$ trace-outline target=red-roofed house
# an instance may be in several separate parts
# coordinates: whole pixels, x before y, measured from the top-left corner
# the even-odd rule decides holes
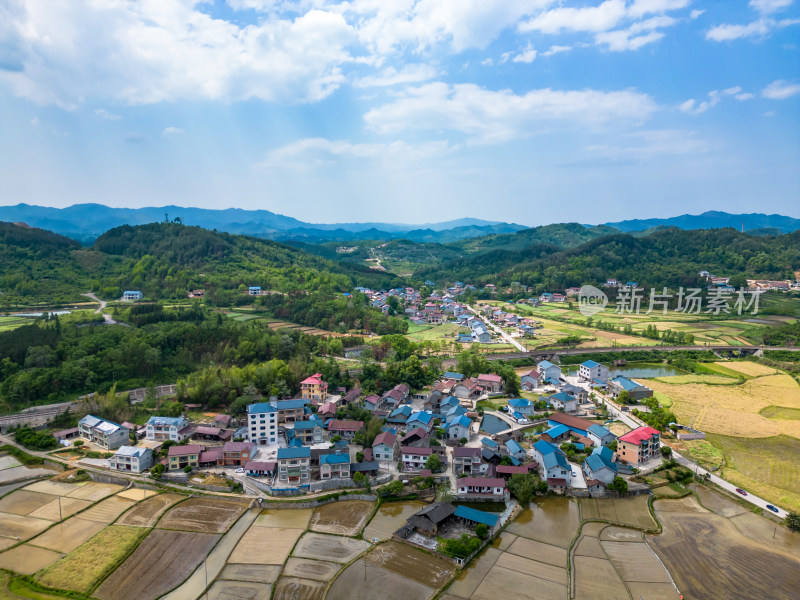
[[[421,447],[418,448],[405,446],[401,448],[402,461],[406,470],[419,470],[423,468],[427,459],[432,453],[432,449]]]
[[[502,501],[507,500],[508,492],[505,485],[505,481],[501,478],[475,477],[464,477],[457,480],[458,490],[457,488],[456,498],[465,500],[476,499]]]
[[[277,469],[277,463],[273,461],[266,462],[258,461],[252,461],[246,463],[244,467],[248,476],[272,476]]]
[[[223,447],[223,466],[235,466],[239,467],[243,466],[253,458],[257,451],[255,442],[227,442]]]
[[[222,465],[223,455],[222,446],[205,450],[200,453],[198,461],[201,468],[204,467],[218,466]]]
[[[181,470],[188,466],[196,469],[199,465],[199,455],[205,448],[200,445],[178,445],[172,446],[168,449],[168,465],[169,471],[176,471]]]
[[[646,426],[642,426],[618,438],[618,445],[617,452],[618,460],[625,463],[635,465],[645,462],[660,452],[660,432],[652,427]]]
[[[329,418],[333,418],[336,414],[336,405],[332,402],[324,402],[317,413],[325,419]]]
[[[317,373],[301,381],[301,398],[318,402],[322,402],[326,400],[328,396],[328,384],[322,380],[322,375]]]
[[[345,439],[352,441],[356,433],[364,427],[363,421],[343,420],[331,420],[328,427],[330,435],[338,435]]]
[[[387,460],[391,461],[395,459],[396,443],[396,435],[391,432],[382,432],[376,436],[372,446],[372,452],[375,460]]]
[[[503,379],[499,375],[493,374],[480,374],[477,379],[479,384],[486,389],[487,392],[492,393],[497,393],[502,391],[503,387]]]
[[[521,376],[521,386],[523,390],[530,391],[538,387],[540,382],[543,378],[542,374],[536,369],[532,369],[526,373]]]

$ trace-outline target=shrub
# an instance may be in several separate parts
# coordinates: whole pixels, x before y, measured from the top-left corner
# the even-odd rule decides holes
[[[466,558],[480,547],[481,541],[478,537],[469,535],[465,533],[460,538],[452,539],[442,540],[439,546],[439,551],[446,555],[461,558]]]
[[[796,532],[800,531],[800,513],[794,511],[790,511],[787,515],[785,519],[786,526],[791,530]]]
[[[489,533],[488,525],[481,523],[476,526],[475,530],[475,534],[482,540],[486,539]]]
[[[151,476],[156,479],[159,479],[163,473],[165,469],[164,465],[161,463],[157,463],[150,469]]]
[[[192,472],[193,468],[189,465],[188,465],[183,468],[184,472],[187,473],[187,474]]]
[[[621,477],[616,476],[612,482],[607,487],[612,490],[616,490],[622,493],[626,493],[628,490],[628,484],[626,480]]]
[[[537,488],[537,476],[530,474],[516,473],[508,480],[508,488],[510,492],[519,502],[521,506],[526,507],[535,493]]]
[[[28,448],[36,450],[49,450],[57,447],[58,443],[52,435],[44,432],[37,431],[29,427],[22,427],[15,432],[14,438],[16,442]]]
[[[76,440],[73,442],[73,446],[76,447],[80,447],[84,445],[84,440]]]

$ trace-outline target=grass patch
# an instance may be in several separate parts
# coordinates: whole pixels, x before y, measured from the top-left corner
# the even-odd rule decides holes
[[[685,442],[686,444],[690,458],[705,468],[708,469],[721,467],[724,462],[724,453],[706,440],[694,440]]]
[[[476,405],[476,409],[490,410],[497,411],[502,411],[507,405],[507,400],[484,400],[478,401]]]
[[[690,374],[669,376],[656,378],[653,380],[673,385],[694,384],[725,385],[735,385],[741,382],[741,380],[721,375],[696,373],[690,373]]]
[[[47,593],[36,589],[23,579],[19,578],[15,578],[10,574],[6,572],[0,572],[0,599],[5,600],[29,599],[30,600],[63,600],[66,595]]]
[[[102,530],[95,536],[72,552],[44,570],[36,577],[39,582],[47,586],[81,592],[87,592],[114,570],[118,565],[150,530],[146,528],[112,525]]]
[[[661,407],[667,409],[672,408],[673,402],[667,395],[662,392],[654,392],[653,396],[657,401]]]
[[[767,418],[785,420],[800,420],[800,409],[772,405],[764,408],[759,411],[759,414]]]
[[[439,325],[433,326],[417,333],[408,334],[407,337],[417,342],[428,341],[451,340],[455,340],[457,334],[469,332],[468,328],[463,327],[454,323],[447,323]]]
[[[1,446],[0,447],[0,451],[9,454],[15,458],[23,465],[38,465],[44,463],[44,458],[33,456],[14,446],[6,444]]]

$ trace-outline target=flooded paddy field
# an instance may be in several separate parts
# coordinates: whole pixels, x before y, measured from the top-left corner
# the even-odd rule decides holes
[[[273,596],[273,600],[321,600],[325,587],[325,583],[323,582],[293,577],[281,577],[276,584]]]
[[[313,559],[317,559],[341,563],[347,563],[365,550],[367,545],[365,541],[338,536],[321,534],[307,531],[299,540],[293,552],[293,556]]]
[[[235,564],[249,564],[282,565],[285,561],[303,531],[302,529],[294,529],[274,527],[259,527],[253,524],[240,540],[229,557],[228,562]]]
[[[372,512],[375,503],[369,501],[353,500],[334,502],[321,506],[314,510],[311,520],[310,530],[319,532],[348,536],[354,536],[359,533]]]
[[[307,529],[313,510],[314,509],[265,509],[257,518],[253,525],[259,527],[277,527],[293,529]]]
[[[341,567],[338,563],[319,560],[310,560],[298,558],[289,558],[286,563],[283,572],[286,576],[310,579],[321,581],[328,581],[334,577]]]
[[[656,529],[656,524],[649,511],[648,504],[648,496],[643,495],[626,498],[610,499],[579,498],[579,503],[582,520],[605,520],[610,522],[619,523],[642,529]]]
[[[206,596],[208,600],[270,600],[272,590],[272,586],[259,583],[246,582],[242,581],[217,581],[211,587]]]
[[[543,542],[563,548],[568,548],[578,528],[580,520],[580,512],[577,500],[569,498],[536,498],[505,531],[523,537]]]
[[[230,526],[245,510],[247,505],[242,502],[228,500],[201,498],[192,498],[181,503],[168,510],[158,522],[157,527],[161,529],[170,529],[208,533],[224,533]]]
[[[413,580],[363,559],[359,559],[344,570],[333,582],[326,596],[326,600],[373,600],[377,598],[384,600],[426,600],[432,597],[435,590],[417,581]]]
[[[136,506],[127,512],[119,519],[118,523],[122,525],[128,525],[142,527],[150,527],[154,526],[160,516],[171,506],[185,498],[185,496],[172,493],[165,493],[150,497],[142,501]],[[118,496],[122,497],[121,493]]]
[[[429,554],[411,546],[397,542],[391,541],[375,547],[367,556],[367,561],[435,589],[446,583],[454,571],[454,563]]]
[[[427,505],[423,502],[414,501],[410,502],[388,502],[383,504],[378,510],[375,515],[364,530],[364,538],[371,540],[376,537],[380,540],[385,540],[391,538],[392,534],[405,524],[409,517],[420,510]]]

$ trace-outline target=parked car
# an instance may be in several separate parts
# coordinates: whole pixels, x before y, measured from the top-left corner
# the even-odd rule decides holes
[[[241,467],[239,469],[238,467],[235,471],[236,474],[241,474],[245,473],[245,469]]]
[[[747,492],[744,490],[740,488],[736,488],[736,492],[744,496],[747,496]]]
[[[766,508],[775,513],[779,513],[779,509],[773,505],[767,503]]]

